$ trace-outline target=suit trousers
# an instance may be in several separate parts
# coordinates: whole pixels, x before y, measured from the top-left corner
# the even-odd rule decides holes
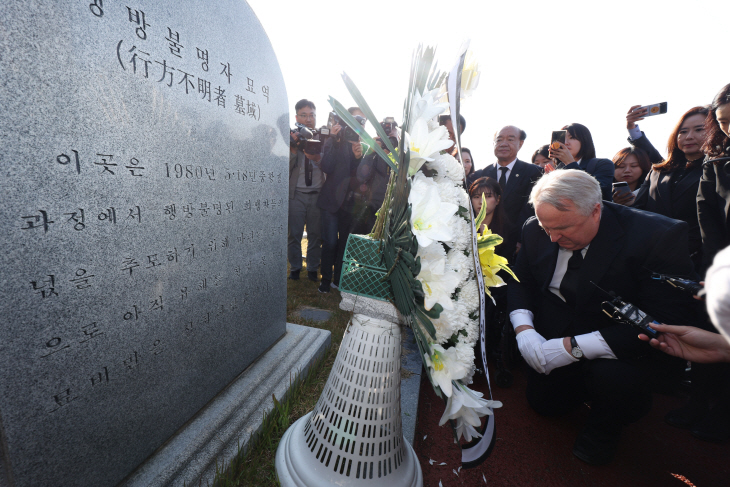
[[[298,191],[294,191],[294,198],[289,200],[288,229],[288,245],[287,252],[291,272],[299,272],[302,268],[302,255],[301,242],[306,225],[308,241],[306,260],[308,271],[317,271],[320,264],[322,239],[321,238],[321,219],[320,210],[317,206],[317,200],[320,192],[310,193],[305,193]]]
[[[537,413],[546,416],[557,416],[568,412],[584,402],[590,401],[591,407],[586,426],[606,432],[619,431],[622,426],[637,421],[650,411],[652,400],[652,393],[645,369],[638,361],[610,359],[596,359],[580,361],[555,369],[548,375],[540,374],[528,367],[527,401]]]

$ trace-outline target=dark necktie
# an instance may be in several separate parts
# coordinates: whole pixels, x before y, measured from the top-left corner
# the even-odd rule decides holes
[[[579,286],[578,278],[581,265],[583,261],[582,249],[573,251],[573,255],[569,259],[566,272],[561,282],[559,289],[561,293],[570,307],[574,308],[576,303],[576,297]]]
[[[510,169],[507,167],[498,167],[501,172],[501,174],[498,182],[503,190],[507,187],[506,186],[507,181],[506,177],[507,171]]]
[[[312,184],[312,166],[310,161],[305,155],[305,183],[307,187],[311,186]]]

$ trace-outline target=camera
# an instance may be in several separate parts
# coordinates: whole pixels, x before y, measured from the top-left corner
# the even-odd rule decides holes
[[[398,125],[395,121],[394,117],[387,117],[381,122],[381,126],[386,133],[390,136],[392,130],[399,127],[398,126]]]
[[[374,141],[375,140],[381,148],[382,150],[387,151],[388,151],[388,149],[386,145],[382,140],[380,137],[375,137]],[[388,138],[391,144],[394,148],[398,148],[398,140],[397,138],[393,136],[389,136]]]
[[[342,128],[338,136],[338,140],[344,140],[352,142],[356,142],[360,140],[359,135],[351,128],[334,112],[330,112],[327,125],[330,129],[339,124]],[[361,126],[364,126],[366,122],[365,118],[358,115],[353,116]]]
[[[321,151],[322,145],[329,133],[329,129],[325,127],[319,130],[307,127],[302,124],[297,122],[294,129],[291,130],[290,135],[290,145],[309,154],[319,154]],[[297,134],[299,138],[294,138],[292,134]]]

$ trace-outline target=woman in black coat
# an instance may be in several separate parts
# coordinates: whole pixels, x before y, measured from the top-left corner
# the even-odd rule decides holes
[[[705,163],[697,195],[697,208],[699,221],[704,247],[704,269],[710,266],[717,252],[730,244],[730,175],[728,171],[730,167],[727,160],[716,160],[730,157],[730,83],[720,90],[714,99],[706,120],[707,139],[704,146],[708,159],[714,162]]]
[[[614,175],[614,165],[611,160],[596,157],[595,147],[589,129],[580,123],[573,123],[563,127],[562,130],[567,130],[565,143],[555,142],[557,149],[551,145],[549,152],[549,157],[560,161],[565,169],[582,169],[591,175],[599,182],[604,200],[611,201],[611,194]]]
[[[702,258],[702,242],[696,206],[696,197],[702,170],[702,162],[704,155],[702,148],[705,138],[704,122],[708,112],[707,108],[698,106],[689,110],[682,116],[669,137],[667,148],[669,157],[664,160],[642,131],[637,138],[630,137],[629,141],[632,146],[642,149],[648,154],[653,166],[651,171],[640,188],[634,201],[617,199],[615,202],[628,205],[687,222],[689,226],[689,251],[696,269],[700,269]],[[627,128],[636,135],[637,129],[635,122],[642,119],[643,112],[632,107],[627,116]]]

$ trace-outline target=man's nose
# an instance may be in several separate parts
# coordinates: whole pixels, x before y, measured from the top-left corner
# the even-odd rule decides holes
[[[556,232],[552,232],[549,234],[551,241],[551,242],[555,243],[556,242],[562,237],[562,235]]]

